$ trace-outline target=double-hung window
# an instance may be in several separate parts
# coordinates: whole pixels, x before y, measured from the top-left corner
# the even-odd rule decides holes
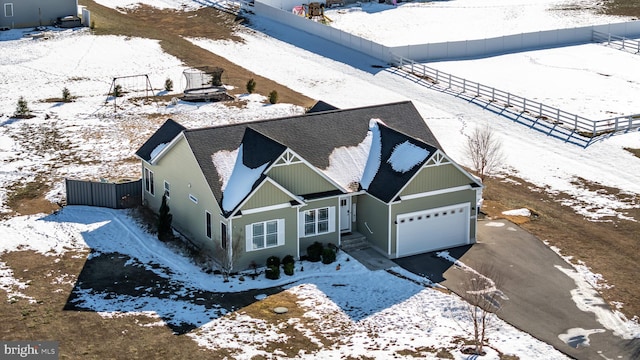
[[[306,236],[322,234],[330,232],[330,225],[329,207],[309,210],[304,213],[304,235]]]
[[[254,223],[246,226],[246,241],[247,251],[251,251],[269,248],[279,246],[284,244],[284,219],[278,219],[276,220],[272,220]]]
[[[205,234],[207,238],[212,239],[212,216],[210,212],[206,211],[205,212]]]
[[[154,195],[155,192],[154,187],[154,181],[153,172],[146,168],[144,168],[144,183],[145,189],[149,194]]]
[[[170,183],[165,180],[164,183],[164,197],[165,195],[167,199],[170,199]]]

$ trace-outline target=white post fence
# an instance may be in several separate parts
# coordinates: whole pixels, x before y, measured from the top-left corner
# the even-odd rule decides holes
[[[640,114],[622,116],[600,120],[591,120],[527,98],[449,74],[443,72],[400,56],[395,56],[395,63],[398,69],[429,83],[429,86],[435,86],[455,92],[465,94],[470,97],[485,101],[499,107],[509,108],[511,112],[516,112],[528,117],[547,122],[554,128],[558,126],[586,137],[594,137],[610,133],[640,129]]]

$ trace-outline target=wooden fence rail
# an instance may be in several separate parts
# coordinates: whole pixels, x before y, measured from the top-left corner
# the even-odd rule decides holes
[[[640,129],[640,114],[622,116],[600,120],[591,120],[575,114],[514,94],[449,74],[400,56],[395,56],[395,64],[399,70],[410,74],[437,87],[476,98],[480,98],[495,106],[506,108],[511,111],[549,123],[549,129],[560,127],[583,136],[591,138],[610,133],[623,132]]]

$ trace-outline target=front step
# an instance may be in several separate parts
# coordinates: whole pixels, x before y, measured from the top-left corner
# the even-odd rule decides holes
[[[340,246],[343,251],[352,251],[365,249],[370,247],[366,237],[359,233],[353,233],[342,236],[341,241],[341,246]]]

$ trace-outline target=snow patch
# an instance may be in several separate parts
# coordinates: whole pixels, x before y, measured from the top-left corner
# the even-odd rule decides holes
[[[381,163],[381,158],[382,142],[380,130],[377,123],[383,123],[378,119],[371,119],[369,125],[369,130],[371,134],[371,143],[366,164],[360,182],[363,189],[367,190],[378,171]]]
[[[512,216],[518,216],[529,217],[531,216],[531,212],[529,209],[525,208],[520,208],[522,209],[517,209],[505,211],[502,212],[503,215]]]
[[[212,156],[212,161],[218,173],[220,179],[221,185],[221,190],[224,191],[228,183],[232,173],[238,157],[239,149],[237,149],[232,151],[224,150],[216,152]]]
[[[150,160],[154,161],[153,160],[167,145],[167,143],[161,143],[154,148],[150,155]]]
[[[247,167],[243,162],[243,144],[241,144],[238,149],[238,153],[233,170],[229,178],[222,197],[222,207],[224,211],[232,211],[250,192],[253,186],[263,173],[269,163],[266,163],[254,169]]]
[[[397,172],[404,173],[409,171],[414,167],[422,163],[430,153],[429,151],[413,144],[408,140],[395,146],[387,162],[391,165],[393,170]]]
[[[329,167],[322,170],[327,176],[335,181],[346,190],[358,190],[351,187],[358,183],[363,176],[363,172],[367,163],[368,156],[370,152],[372,141],[372,135],[369,131],[364,140],[356,146],[352,147],[340,147],[333,150],[329,158]]]

